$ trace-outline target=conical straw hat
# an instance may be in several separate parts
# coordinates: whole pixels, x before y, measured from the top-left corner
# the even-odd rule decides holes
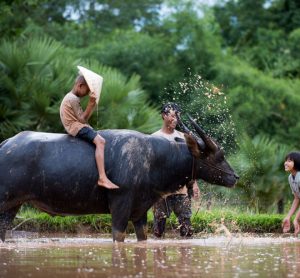
[[[103,80],[102,76],[99,75],[92,71],[81,66],[77,66],[78,70],[79,68],[79,73],[83,76],[87,83],[89,87],[90,91],[96,95],[96,103],[98,104],[99,101],[102,88]]]

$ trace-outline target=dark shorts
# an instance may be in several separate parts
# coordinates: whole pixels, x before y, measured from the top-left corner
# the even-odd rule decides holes
[[[97,132],[91,128],[89,127],[82,127],[84,128],[80,129],[76,136],[76,137],[84,140],[88,142],[93,143],[93,141],[97,135]]]

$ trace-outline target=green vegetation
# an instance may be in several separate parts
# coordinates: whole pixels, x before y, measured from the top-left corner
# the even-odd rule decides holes
[[[90,123],[97,129],[110,128],[128,128],[150,133],[160,127],[158,108],[163,101],[176,101],[183,106],[185,112],[190,112],[212,136],[220,142],[241,177],[237,189],[225,190],[215,187],[210,191],[229,200],[227,204],[235,204],[236,196],[243,200],[243,206],[262,213],[277,213],[277,207],[288,203],[291,196],[282,166],[285,154],[299,146],[300,123],[300,96],[298,91],[300,86],[300,7],[298,0],[218,0],[214,6],[199,5],[198,1],[162,0],[111,1],[107,0],[26,0],[22,1],[0,1],[0,141],[24,130],[33,130],[51,132],[63,132],[58,113],[60,101],[71,88],[76,72],[76,64],[86,66],[104,75],[104,82],[99,109],[93,116]],[[197,87],[195,79],[201,77],[204,83]],[[212,92],[221,92],[220,97],[210,97]]]
[[[28,40],[21,39],[14,41],[3,41],[0,45],[0,57],[1,65],[0,88],[1,92],[0,117],[1,121],[0,132],[0,139],[3,140],[23,130],[31,130],[53,132],[64,132],[59,116],[59,105],[66,92],[71,91],[76,73],[76,64],[86,65],[103,75],[105,81],[99,111],[95,112],[89,122],[96,128],[124,128],[133,129],[145,132],[151,132],[160,126],[160,119],[156,109],[148,102],[145,92],[141,89],[140,78],[136,75],[127,78],[117,70],[102,66],[95,62],[76,60],[69,54],[69,50],[61,44],[50,39],[36,39]]]
[[[281,232],[281,223],[283,219],[283,215],[275,214],[271,215],[265,214],[255,214],[248,212],[238,212],[235,210],[214,209],[210,212],[202,209],[197,212],[194,211],[192,218],[192,223],[195,233],[226,233],[228,231],[232,233],[276,233]],[[32,209],[23,209],[14,221],[14,226],[23,230],[39,232],[53,232],[76,233],[111,233],[111,215],[106,215],[69,216],[64,217],[58,216],[53,217],[45,213],[38,212]],[[178,225],[176,217],[173,213],[167,221],[166,232],[175,232]],[[152,211],[148,211],[148,233],[151,233],[153,225],[153,216]],[[127,229],[127,233],[134,233],[133,225],[130,223]]]
[[[242,140],[239,146],[239,152],[231,157],[231,161],[234,168],[239,172],[243,173],[237,185],[237,193],[242,201],[248,204],[249,207],[258,212],[266,212],[277,205],[281,200],[284,195],[289,195],[289,189],[286,185],[286,175],[282,168],[282,160],[289,151],[287,146],[278,144],[272,140],[265,136],[258,135],[252,139],[246,136],[242,137]]]

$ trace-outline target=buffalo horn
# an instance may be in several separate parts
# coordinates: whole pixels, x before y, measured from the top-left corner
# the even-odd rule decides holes
[[[205,144],[203,140],[197,136],[190,130],[189,129],[182,121],[179,115],[177,115],[177,117],[178,125],[182,132],[186,133],[193,136],[197,142],[199,146],[202,151],[205,149]]]
[[[200,137],[202,138],[204,142],[210,149],[215,150],[217,149],[217,145],[213,141],[203,130],[192,118],[188,113],[188,117],[191,123]]]

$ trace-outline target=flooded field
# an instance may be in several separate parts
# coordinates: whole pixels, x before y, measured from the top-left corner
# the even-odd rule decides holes
[[[0,277],[41,277],[45,278],[52,277],[299,277],[300,269],[300,240],[291,236],[286,237],[233,235],[233,237],[213,236],[204,236],[187,240],[175,239],[168,239],[158,240],[150,238],[147,242],[139,243],[134,239],[127,239],[125,243],[113,243],[110,237],[93,238],[89,237],[74,237],[52,236],[42,237],[36,236],[23,238],[23,236],[10,238],[4,243],[0,243]]]

